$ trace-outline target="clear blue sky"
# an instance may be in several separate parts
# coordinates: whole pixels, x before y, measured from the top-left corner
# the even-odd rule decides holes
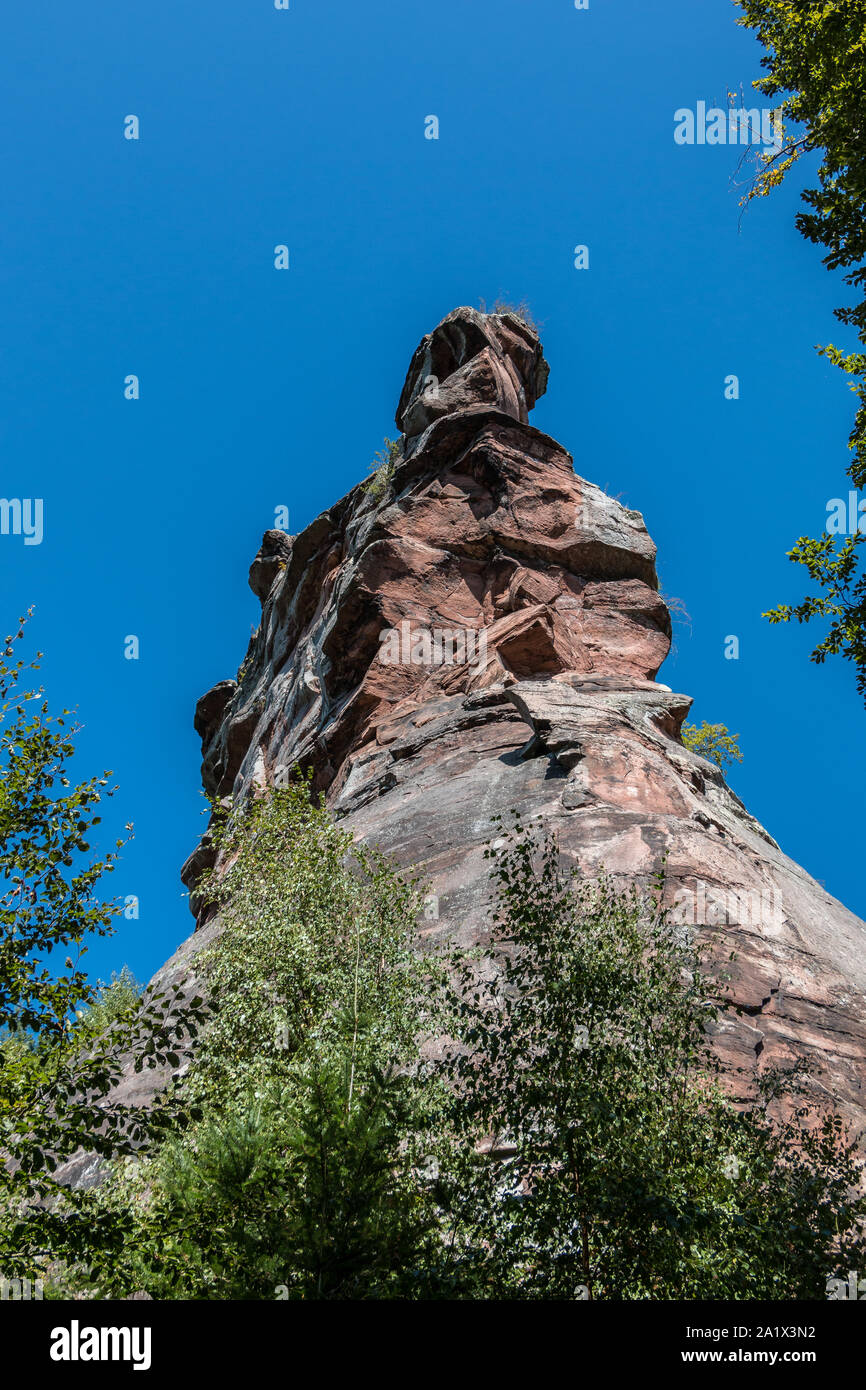
[[[726,0],[592,0],[586,12],[566,0],[364,0],[293,0],[287,13],[266,0],[150,0],[6,6],[0,25],[3,214],[0,230],[2,496],[45,498],[43,544],[0,535],[4,626],[31,603],[51,702],[77,706],[83,723],[78,774],[111,766],[120,785],[110,829],[131,819],[137,834],[109,888],[140,897],[140,918],[91,951],[90,967],[104,976],[125,962],[146,979],[192,927],[177,871],[203,828],[194,700],[218,679],[235,674],[259,611],[246,571],[277,504],[289,505],[294,532],[354,485],[392,424],[407,362],[420,337],[456,304],[525,297],[542,324],[551,382],[532,419],[574,453],[576,470],[642,511],[659,549],[663,590],[681,597],[692,617],[659,679],[696,697],[694,714],[738,731],[746,759],[729,780],[782,846],[858,913],[866,914],[860,847],[865,715],[847,667],[809,665],[810,632],[769,627],[760,611],[801,594],[800,572],[783,557],[794,538],[822,529],[827,499],[842,492],[854,398],[812,345],[838,335],[831,311],[846,295],[794,228],[795,187],[752,207],[740,221],[734,148],[676,146],[673,113],[757,77],[759,49]],[[573,269],[575,244],[590,245],[590,270]],[[290,246],[291,270],[272,268],[277,243]],[[140,636],[140,661],[123,659],[123,638]],[[122,138],[127,114],[141,118],[140,141]],[[740,376],[740,400],[723,399],[726,374]],[[125,401],[123,380],[138,374],[142,399]],[[723,659],[726,635],[740,637],[740,660]],[[424,140],[424,118],[439,116],[440,140]]]

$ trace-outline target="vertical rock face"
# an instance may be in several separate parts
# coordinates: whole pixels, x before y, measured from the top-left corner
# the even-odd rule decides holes
[[[623,881],[648,882],[665,855],[669,888],[678,918],[708,936],[723,959],[736,950],[732,986],[745,1015],[715,1038],[741,1088],[767,1064],[803,1059],[858,1128],[866,1105],[866,927],[786,856],[730,790],[716,767],[684,748],[678,734],[691,702],[654,679],[670,647],[670,617],[657,585],[654,548],[641,518],[574,473],[569,453],[528,423],[528,413],[546,387],[548,370],[537,335],[517,316],[459,308],[423,340],[413,356],[396,415],[403,442],[392,476],[361,484],[295,538],[268,531],[249,574],[263,612],[237,681],[223,681],[199,700],[196,715],[207,792],[227,799],[279,781],[300,763],[349,829],[427,874],[439,914],[418,929],[474,942],[485,936],[489,889],[483,851],[496,813],[515,808],[542,819],[583,874],[603,866]],[[206,839],[183,868],[191,891],[210,854]],[[184,974],[200,935],[182,947],[163,974]]]

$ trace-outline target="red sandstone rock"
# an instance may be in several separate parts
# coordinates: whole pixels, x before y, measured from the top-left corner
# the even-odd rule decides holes
[[[708,939],[722,958],[736,949],[732,991],[747,1014],[719,1029],[716,1044],[740,1087],[769,1063],[801,1058],[858,1127],[866,1107],[866,927],[785,855],[731,792],[717,768],[684,748],[678,734],[691,702],[654,681],[670,645],[670,619],[656,582],[655,551],[642,519],[578,476],[562,446],[527,424],[528,411],[546,387],[547,369],[537,336],[517,318],[458,309],[422,341],[413,358],[396,417],[405,437],[390,491],[378,502],[362,483],[291,542],[268,532],[250,578],[264,605],[240,683],[222,682],[199,702],[195,724],[203,739],[205,787],[220,797],[242,795],[300,764],[310,766],[332,809],[354,833],[424,871],[438,900],[439,920],[423,928],[471,942],[484,939],[490,891],[483,851],[495,814],[516,807],[557,832],[563,852],[585,874],[604,866],[623,882],[648,883],[666,854],[669,885],[680,917]],[[474,661],[463,663],[384,662],[384,630],[407,631],[409,643],[437,630],[472,635]],[[183,978],[200,937],[194,936],[160,974],[163,979]],[[191,888],[208,857],[207,845],[188,860],[183,877]]]

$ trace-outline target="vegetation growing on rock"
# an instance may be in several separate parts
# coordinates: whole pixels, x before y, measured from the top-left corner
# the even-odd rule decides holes
[[[5,1247],[34,1221],[42,1244],[22,1273],[50,1270],[54,1291],[117,1299],[143,1292],[160,1299],[525,1299],[818,1298],[828,1273],[863,1261],[861,1167],[836,1118],[800,1105],[789,1120],[770,1122],[763,1103],[735,1104],[721,1086],[706,1027],[726,1008],[721,985],[703,972],[692,940],[661,909],[661,879],[654,895],[618,889],[604,873],[591,882],[576,877],[554,840],[514,816],[488,848],[495,905],[488,948],[439,954],[419,948],[416,929],[423,887],[341,831],[301,778],[285,790],[235,808],[213,829],[224,867],[207,875],[200,890],[220,912],[222,932],[204,960],[211,1013],[194,1056],[172,1095],[172,1120],[137,1156],[116,1155],[108,1182],[70,1197],[74,1231],[6,1205],[0,1229]]]

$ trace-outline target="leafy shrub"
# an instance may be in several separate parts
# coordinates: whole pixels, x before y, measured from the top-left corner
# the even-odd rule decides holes
[[[662,880],[653,895],[619,891],[603,873],[595,882],[578,881],[562,862],[555,840],[531,834],[516,820],[491,853],[498,905],[493,925],[496,944],[479,963],[467,962],[463,970],[458,1041],[446,1061],[453,1099],[452,1123],[465,1140],[450,1205],[455,1284],[481,1297],[560,1299],[822,1298],[828,1272],[862,1264],[864,1200],[855,1193],[864,1171],[838,1120],[798,1102],[791,1119],[771,1125],[763,1108],[770,1098],[797,1093],[797,1081],[779,1075],[766,1081],[766,1094],[746,1109],[734,1105],[717,1082],[718,1063],[708,1044],[707,1023],[719,1012],[719,983],[703,975],[697,952],[661,907]]]
[[[373,460],[368,466],[368,471],[373,471],[373,476],[365,485],[365,490],[371,494],[377,502],[387,494],[392,482],[396,465],[401,455],[401,444],[399,440],[394,440],[385,435],[384,442],[384,448],[376,453]]]
[[[96,1274],[100,1296],[121,1296],[140,1288],[160,1298],[273,1298],[278,1288],[289,1298],[385,1298],[419,1291],[419,1272],[436,1266],[428,1250],[437,1221],[432,1196],[415,1172],[436,1144],[437,1086],[418,1064],[421,1039],[441,1025],[441,968],[415,948],[418,886],[394,874],[379,855],[356,845],[311,798],[308,782],[301,780],[263,800],[238,808],[213,834],[230,867],[224,876],[207,875],[197,890],[221,912],[219,942],[201,959],[213,1011],[180,1092],[188,1123],[145,1164],[118,1171],[113,1187],[96,1200],[126,1226],[125,1252]]]
[[[96,996],[86,1008],[77,1011],[75,1028],[81,1036],[95,1036],[103,1033],[117,1022],[128,1022],[134,1017],[142,1002],[144,990],[127,965],[118,973],[113,971],[110,983],[97,981]]]
[[[742,762],[743,756],[738,744],[739,734],[729,734],[727,727],[722,724],[712,724],[702,721],[700,727],[694,724],[685,723],[682,727],[681,736],[684,746],[701,756],[715,763],[722,770],[729,765]]]
[[[183,1005],[175,992],[148,991],[142,999],[127,972],[108,988],[91,984],[81,966],[91,935],[109,935],[119,907],[96,896],[101,877],[114,868],[116,852],[94,860],[88,842],[108,787],[108,773],[74,786],[68,775],[76,728],[68,724],[69,711],[52,714],[40,688],[26,688],[28,672],[39,670],[40,653],[31,662],[16,658],[16,644],[24,638],[24,618],[16,633],[7,637],[0,658],[0,1061],[0,1269],[5,1278],[41,1278],[50,1259],[81,1257],[106,1228],[92,1219],[87,1197],[65,1187],[54,1177],[60,1165],[82,1150],[107,1159],[130,1152],[157,1132],[166,1117],[160,1105],[148,1111],[120,1103],[112,1094],[125,1069],[177,1064],[176,1046],[195,1035],[200,1000]]]

